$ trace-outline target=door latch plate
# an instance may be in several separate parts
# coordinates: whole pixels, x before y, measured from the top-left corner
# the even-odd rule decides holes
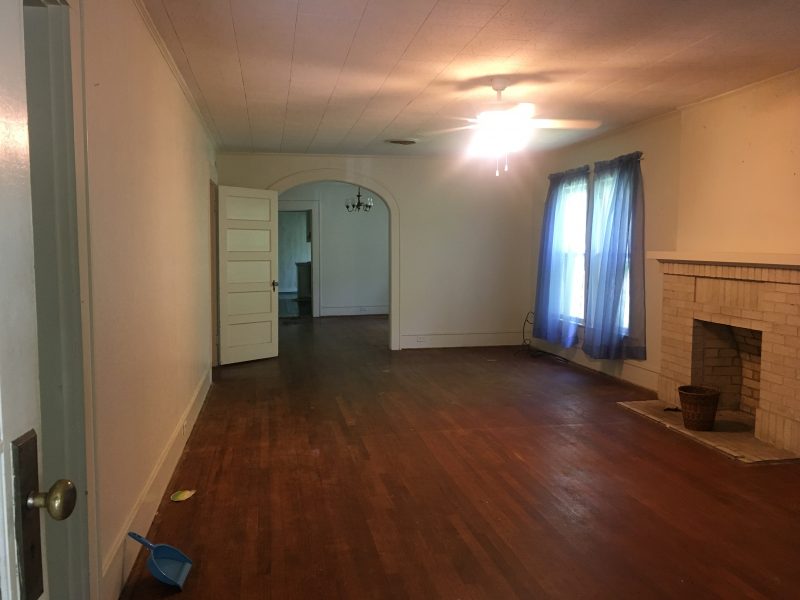
[[[21,597],[25,600],[36,600],[44,593],[43,579],[41,535],[39,511],[27,508],[27,499],[29,492],[39,490],[37,436],[33,429],[12,441],[15,518],[15,523],[21,591]]]

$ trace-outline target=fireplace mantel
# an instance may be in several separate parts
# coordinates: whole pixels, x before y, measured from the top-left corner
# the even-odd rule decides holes
[[[705,251],[648,251],[646,257],[661,262],[684,263],[730,265],[759,267],[800,268],[800,254],[766,253],[754,253],[736,252],[732,253]]]

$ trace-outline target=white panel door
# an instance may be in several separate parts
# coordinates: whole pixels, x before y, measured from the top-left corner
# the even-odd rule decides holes
[[[220,333],[220,365],[278,356],[278,194],[274,191],[222,186],[219,189],[219,311]]]
[[[36,304],[34,281],[34,255],[28,143],[27,112],[22,2],[0,2],[0,187],[2,199],[0,203],[0,486],[3,498],[0,511],[0,596],[14,600],[20,597],[20,584],[17,541],[15,535],[15,514],[18,503],[14,496],[11,441],[32,429],[41,433],[38,374]]]

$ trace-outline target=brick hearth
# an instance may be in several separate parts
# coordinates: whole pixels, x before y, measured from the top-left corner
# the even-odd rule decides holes
[[[755,409],[755,437],[778,447],[800,453],[800,372],[798,361],[800,350],[800,265],[758,266],[701,261],[673,260],[655,255],[663,265],[662,355],[658,394],[660,399],[674,405],[679,405],[677,389],[680,385],[700,383],[697,352],[693,366],[692,344],[700,321],[731,326],[731,334],[739,346],[747,345],[750,349],[727,365],[718,364],[717,374],[732,374],[730,393],[737,383],[744,391],[744,398],[740,400],[740,408],[749,412]],[[756,380],[752,360],[755,346],[742,339],[756,339],[761,331],[760,372]]]

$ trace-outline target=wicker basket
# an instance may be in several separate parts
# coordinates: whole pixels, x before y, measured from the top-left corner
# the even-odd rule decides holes
[[[719,390],[712,388],[700,386],[686,385],[678,388],[684,425],[688,430],[703,431],[709,431],[713,429],[716,411],[720,394]]]

